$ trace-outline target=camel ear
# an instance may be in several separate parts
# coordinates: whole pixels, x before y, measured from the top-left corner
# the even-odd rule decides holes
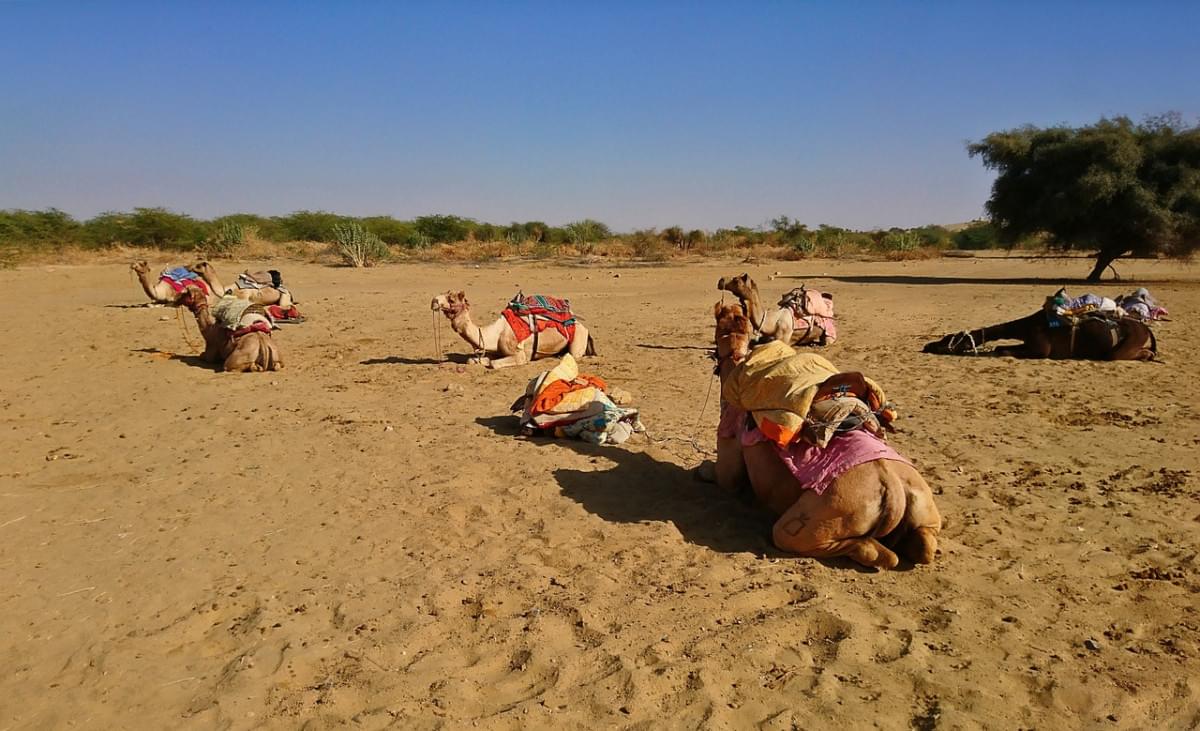
[[[725,289],[726,283],[726,277],[721,277],[718,282],[717,289],[721,290]]]

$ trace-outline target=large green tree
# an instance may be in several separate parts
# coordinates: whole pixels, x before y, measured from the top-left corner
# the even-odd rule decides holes
[[[1122,255],[1152,255],[1187,256],[1200,247],[1200,124],[1188,127],[1177,115],[1165,115],[1136,124],[1124,117],[1102,119],[1092,126],[1039,128],[1030,126],[994,133],[968,147],[969,152],[998,173],[986,208],[1003,241],[1010,241],[1041,234],[1054,249],[1094,251],[1097,260],[1088,281],[1098,281],[1103,271]]]

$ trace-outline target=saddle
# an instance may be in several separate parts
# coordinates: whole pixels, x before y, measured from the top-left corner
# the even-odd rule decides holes
[[[820,345],[832,344],[837,338],[837,331],[835,319],[832,294],[809,290],[803,285],[783,295],[778,304],[780,308],[791,310],[797,332],[804,332],[800,339],[805,338],[815,325],[821,327],[823,334],[819,342]]]
[[[569,343],[573,339],[577,319],[571,310],[569,300],[540,295],[525,296],[521,291],[508,303],[502,314],[512,329],[519,343],[533,335],[533,348],[530,355],[536,355],[538,351],[538,341],[540,332],[552,327],[558,330]]]

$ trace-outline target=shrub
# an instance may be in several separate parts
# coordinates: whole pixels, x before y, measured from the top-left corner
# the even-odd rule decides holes
[[[585,219],[569,223],[562,228],[571,244],[579,246],[595,243],[612,235],[608,226],[601,222],[591,219]]]
[[[207,242],[209,247],[214,253],[227,255],[244,245],[246,236],[245,226],[237,220],[225,219],[219,219],[214,222],[213,231],[210,235]]]
[[[0,245],[11,247],[35,245],[75,243],[80,239],[82,226],[69,215],[57,209],[51,208],[43,211],[36,211],[12,209],[0,211]]]
[[[420,235],[419,241],[433,243],[446,243],[462,241],[466,239],[474,224],[472,220],[451,215],[429,215],[415,218],[412,224],[415,232]]]
[[[335,224],[333,229],[334,237],[334,248],[347,264],[357,268],[371,266],[374,262],[387,258],[389,252],[385,243],[376,235],[359,223],[351,222]]]
[[[283,240],[313,241],[330,242],[336,240],[335,228],[352,220],[336,214],[323,211],[311,211],[303,210],[294,212],[290,215],[273,219],[278,228]]]
[[[999,233],[991,223],[983,221],[978,221],[955,233],[953,237],[953,242],[958,249],[967,250],[977,250],[995,248],[1001,246],[999,239]]]

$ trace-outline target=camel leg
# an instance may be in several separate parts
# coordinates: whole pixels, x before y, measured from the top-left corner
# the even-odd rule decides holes
[[[924,479],[914,468],[906,465],[899,469],[903,476],[906,501],[905,514],[901,524],[895,532],[901,536],[893,545],[900,555],[915,564],[927,564],[933,561],[937,548],[937,536],[941,531],[942,520],[933,498],[932,491]]]
[[[523,348],[519,348],[515,354],[504,358],[496,359],[491,359],[486,365],[493,369],[497,369],[515,366],[523,365],[530,362],[529,354]]]
[[[576,323],[573,337],[569,345],[569,352],[577,361],[586,355],[589,334],[587,329],[581,324]]]
[[[887,489],[879,479],[839,479],[823,495],[806,491],[779,519],[773,527],[772,538],[777,548],[806,557],[825,558],[845,556],[864,566],[888,569],[896,567],[900,561],[896,554],[870,535],[877,529],[882,515],[880,491]]]

